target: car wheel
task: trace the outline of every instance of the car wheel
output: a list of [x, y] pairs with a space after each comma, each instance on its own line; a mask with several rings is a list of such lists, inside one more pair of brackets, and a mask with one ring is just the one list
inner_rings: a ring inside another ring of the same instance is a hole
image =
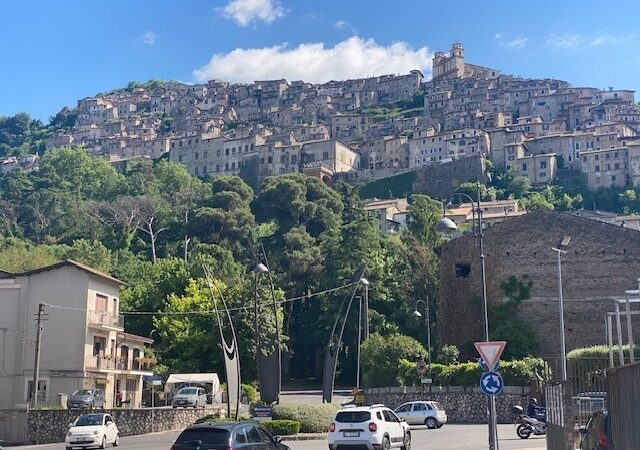
[[382, 450], [390, 450], [390, 442], [388, 437], [384, 437], [382, 443]]
[[527, 425], [522, 424], [517, 427], [516, 432], [518, 436], [522, 439], [527, 439], [530, 437], [531, 433], [531, 428]]
[[404, 440], [403, 445], [401, 448], [401, 450], [411, 450], [411, 434], [408, 432], [406, 432]]
[[72, 450], [72, 447], [66, 447], [65, 450]]
[[116, 447], [119, 445], [119, 434], [116, 434], [115, 439], [113, 443], [113, 446]]
[[437, 421], [436, 419], [432, 417], [428, 417], [425, 421], [425, 425], [426, 425], [428, 429], [433, 429], [437, 427]]
[[102, 442], [100, 446], [100, 449], [105, 449], [106, 447], [106, 436], [103, 436]]

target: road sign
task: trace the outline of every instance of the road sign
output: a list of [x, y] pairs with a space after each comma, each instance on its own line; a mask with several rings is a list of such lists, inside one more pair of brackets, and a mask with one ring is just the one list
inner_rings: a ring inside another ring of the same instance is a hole
[[422, 378], [421, 381], [422, 384], [432, 384], [432, 379], [430, 378]]
[[483, 374], [480, 379], [480, 387], [485, 394], [491, 396], [495, 396], [499, 395], [502, 391], [504, 387], [504, 382], [502, 378], [499, 374], [495, 372], [490, 371]]
[[489, 342], [475, 342], [475, 347], [486, 364], [488, 368], [493, 368], [498, 362], [503, 351], [505, 347], [506, 343], [505, 341], [491, 341]]
[[253, 415], [252, 415], [254, 419], [270, 419], [272, 416], [272, 407], [268, 406], [255, 406], [253, 409]]
[[143, 376], [143, 382], [148, 382], [161, 381], [162, 379], [160, 375], [147, 375]]
[[152, 384], [155, 386], [160, 386], [162, 384], [162, 380], [158, 379], [154, 379], [153, 381], [152, 379]]
[[498, 361], [493, 368], [489, 369], [484, 360], [485, 359], [480, 358], [479, 361], [480, 368], [485, 372], [494, 371], [494, 372], [498, 371], [500, 365]]

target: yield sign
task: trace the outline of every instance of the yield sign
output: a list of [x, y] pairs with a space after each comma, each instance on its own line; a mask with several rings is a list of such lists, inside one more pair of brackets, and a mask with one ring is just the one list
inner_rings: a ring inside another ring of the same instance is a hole
[[488, 368], [494, 368], [498, 362], [507, 342], [505, 341], [493, 341], [489, 342], [475, 342], [474, 344], [480, 355], [485, 362]]

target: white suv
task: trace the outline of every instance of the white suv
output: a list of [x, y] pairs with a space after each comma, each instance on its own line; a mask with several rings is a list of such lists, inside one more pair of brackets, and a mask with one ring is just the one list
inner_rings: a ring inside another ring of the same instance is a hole
[[377, 405], [358, 407], [349, 404], [339, 411], [329, 429], [328, 442], [330, 450], [348, 450], [357, 447], [365, 447], [369, 450], [388, 450], [392, 448], [400, 448], [404, 450], [411, 450], [411, 432], [408, 424], [397, 416], [393, 411], [383, 405]]

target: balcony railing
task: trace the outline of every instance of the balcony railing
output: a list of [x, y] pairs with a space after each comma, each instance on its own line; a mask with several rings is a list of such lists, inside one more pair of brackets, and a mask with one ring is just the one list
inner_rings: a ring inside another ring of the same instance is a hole
[[94, 324], [109, 326], [111, 327], [124, 328], [124, 316], [120, 314], [114, 314], [110, 312], [106, 311], [89, 311], [89, 323]]
[[150, 367], [153, 363], [151, 358], [141, 358], [142, 360], [134, 358], [132, 359], [123, 359], [120, 357], [115, 357], [117, 358], [94, 355], [85, 358], [85, 365], [87, 369], [125, 370], [140, 371], [150, 370]]
[[90, 356], [85, 358], [85, 364], [87, 369], [101, 369], [114, 370], [116, 367], [116, 360], [101, 356], [96, 355]]

